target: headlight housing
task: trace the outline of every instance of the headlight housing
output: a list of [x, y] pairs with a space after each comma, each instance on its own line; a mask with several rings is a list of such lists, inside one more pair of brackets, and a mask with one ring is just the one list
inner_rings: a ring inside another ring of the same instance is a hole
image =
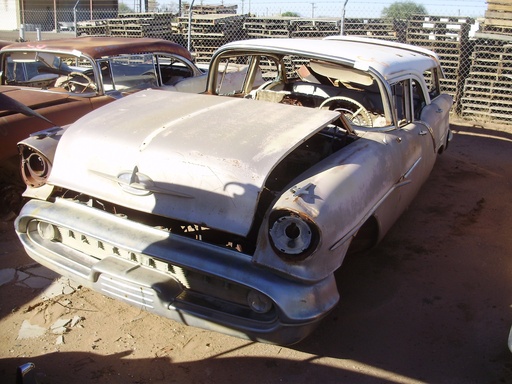
[[21, 163], [21, 174], [26, 185], [32, 187], [40, 187], [45, 184], [50, 173], [52, 165], [48, 159], [38, 151], [30, 147], [24, 145], [20, 145]]
[[269, 225], [269, 237], [273, 248], [280, 257], [287, 261], [303, 261], [317, 248], [319, 241], [319, 232], [317, 226], [310, 220], [296, 213], [289, 211], [276, 211], [271, 214]]

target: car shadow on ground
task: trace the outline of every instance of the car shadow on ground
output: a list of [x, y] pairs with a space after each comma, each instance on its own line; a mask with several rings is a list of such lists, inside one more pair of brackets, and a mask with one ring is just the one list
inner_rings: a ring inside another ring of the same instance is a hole
[[[34, 375], [38, 380], [38, 384], [55, 384], [54, 378], [58, 376], [58, 383], [75, 382], [79, 376], [81, 382], [110, 383], [237, 383], [292, 383], [321, 382], [332, 383], [336, 382], [351, 383], [395, 383], [395, 379], [370, 378], [359, 372], [319, 364], [314, 361], [294, 361], [271, 356], [267, 357], [237, 357], [205, 359], [196, 361], [174, 363], [170, 357], [158, 357], [142, 359], [129, 358], [131, 350], [106, 356], [92, 353], [78, 352], [57, 352], [30, 358], [30, 362], [35, 363]], [[9, 382], [14, 383], [16, 367], [26, 362], [28, 359], [0, 359], [0, 374]], [[236, 365], [236, 369], [229, 369]], [[60, 373], [55, 375], [56, 369]]]

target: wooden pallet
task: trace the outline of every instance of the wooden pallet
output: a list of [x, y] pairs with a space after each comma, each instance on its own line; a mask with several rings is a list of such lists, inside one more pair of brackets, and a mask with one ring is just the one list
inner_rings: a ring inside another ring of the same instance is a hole
[[89, 21], [83, 21], [77, 23], [77, 36], [106, 36], [107, 32], [106, 33], [107, 27], [107, 20], [91, 20]]
[[291, 27], [290, 22], [297, 18], [279, 17], [250, 17], [245, 20], [243, 24], [243, 28], [246, 34], [249, 38], [274, 38], [291, 37]]
[[460, 110], [460, 105], [463, 89], [464, 81], [468, 73], [470, 64], [470, 55], [472, 48], [472, 42], [470, 41], [469, 32], [476, 20], [466, 17], [439, 16], [421, 15], [414, 15], [407, 21], [406, 36], [406, 43], [426, 48], [436, 52], [438, 56], [446, 78], [441, 80], [441, 90], [451, 95], [454, 99], [454, 105], [453, 109], [458, 113]]
[[[237, 14], [238, 5], [227, 6], [223, 5], [195, 5], [192, 9], [194, 15], [199, 15], [230, 14]], [[184, 10], [184, 14], [188, 15], [188, 6], [186, 6]]]
[[391, 20], [389, 20], [378, 18], [363, 19], [359, 18], [351, 18], [345, 19], [344, 28], [344, 34], [348, 36], [353, 36], [366, 37], [389, 40], [399, 40], [397, 32], [395, 28], [395, 23]]
[[481, 33], [503, 35], [508, 36], [512, 35], [512, 0], [487, 0], [487, 7], [483, 24], [481, 29]]
[[107, 32], [109, 36], [126, 37], [148, 37], [168, 39], [170, 40], [172, 36], [171, 19], [162, 17], [155, 13], [156, 17], [128, 17], [127, 15], [114, 19], [109, 19], [107, 23]]
[[325, 19], [308, 19], [290, 20], [290, 36], [294, 38], [313, 38], [324, 37], [332, 35], [339, 35], [340, 33], [341, 19]]
[[464, 91], [462, 99], [461, 116], [465, 118], [503, 124], [512, 124], [512, 43], [508, 38], [502, 39], [498, 36], [492, 36], [481, 34], [478, 38], [471, 56], [472, 60], [470, 71], [464, 85]]
[[[245, 38], [241, 34], [244, 17], [240, 15], [224, 14], [204, 14], [202, 15], [193, 15], [191, 21], [190, 38], [191, 36], [191, 48], [195, 55], [197, 63], [208, 63], [217, 48], [230, 41]], [[178, 18], [178, 24], [184, 40], [188, 42], [189, 26], [189, 18], [187, 16]]]

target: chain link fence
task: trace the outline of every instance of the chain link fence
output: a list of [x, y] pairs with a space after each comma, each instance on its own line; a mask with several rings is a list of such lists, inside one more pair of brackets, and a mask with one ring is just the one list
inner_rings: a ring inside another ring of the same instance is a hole
[[25, 11], [23, 17], [26, 31], [35, 29], [72, 32], [77, 36], [157, 37], [174, 41], [192, 50], [197, 63], [207, 63], [216, 49], [225, 43], [235, 40], [259, 38], [320, 38], [331, 35], [361, 36], [406, 43], [434, 50], [439, 55], [446, 77], [442, 83], [443, 91], [452, 95], [454, 99], [453, 113], [466, 119], [484, 122], [493, 122], [512, 125], [512, 5], [503, 12], [503, 5], [497, 13], [493, 8], [493, 0], [489, 0], [485, 17], [429, 15], [413, 15], [405, 20], [395, 20], [378, 17], [365, 17], [364, 14], [376, 14], [369, 4], [360, 10], [351, 9], [350, 14], [361, 14], [361, 17], [345, 17], [345, 10], [342, 3], [329, 3], [321, 8], [313, 3], [302, 3], [302, 7], [295, 12], [289, 12], [278, 3], [252, 3], [252, 9], [241, 9], [237, 6], [195, 6], [189, 15], [189, 8], [172, 12], [159, 10], [154, 12], [121, 12], [111, 9], [91, 10], [87, 9], [61, 10], [53, 12]]

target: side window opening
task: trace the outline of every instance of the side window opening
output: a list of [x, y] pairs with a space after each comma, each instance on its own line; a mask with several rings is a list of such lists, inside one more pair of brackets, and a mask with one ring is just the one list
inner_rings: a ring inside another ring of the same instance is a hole
[[249, 60], [245, 57], [226, 57], [221, 59], [217, 68], [217, 76], [215, 90], [216, 94], [221, 95], [233, 95], [242, 93], [246, 79], [247, 70], [249, 65]]
[[397, 118], [398, 126], [402, 126], [407, 124], [407, 123], [411, 122], [411, 118], [410, 109], [408, 105], [409, 95], [409, 79], [403, 80], [396, 83], [391, 86], [393, 96], [393, 100]]
[[420, 83], [416, 80], [413, 80], [412, 85], [413, 108], [413, 115], [415, 120], [419, 120], [421, 116], [421, 112], [423, 108], [427, 105], [427, 101]]
[[191, 68], [184, 62], [173, 57], [158, 55], [156, 58], [157, 68], [157, 72], [159, 72], [161, 83], [167, 85], [174, 85], [178, 82], [186, 78], [194, 76], [194, 74]]
[[413, 121], [420, 119], [422, 109], [427, 105], [427, 101], [420, 83], [414, 79], [405, 79], [392, 85], [392, 91], [397, 115], [398, 125], [402, 126]]
[[[156, 60], [152, 54], [142, 54], [138, 55], [134, 55], [118, 56], [109, 60], [108, 65], [109, 69], [102, 67], [102, 73], [106, 90], [114, 89], [123, 92], [129, 92], [132, 90], [150, 88], [158, 86], [158, 79], [160, 75], [157, 72]], [[110, 80], [107, 76], [110, 75]]]
[[432, 100], [433, 99], [441, 94], [439, 76], [438, 72], [436, 68], [432, 68], [432, 69], [425, 71], [423, 74], [428, 91], [430, 99]]

